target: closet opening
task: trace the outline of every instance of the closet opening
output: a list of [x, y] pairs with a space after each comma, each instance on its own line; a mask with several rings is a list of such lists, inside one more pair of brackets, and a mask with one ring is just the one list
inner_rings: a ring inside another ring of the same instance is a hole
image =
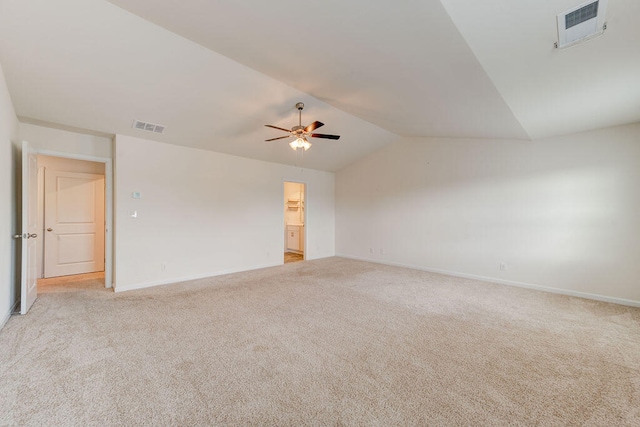
[[305, 260], [305, 244], [306, 240], [305, 231], [306, 209], [305, 203], [306, 187], [305, 183], [291, 182], [284, 182], [284, 263], [289, 263]]

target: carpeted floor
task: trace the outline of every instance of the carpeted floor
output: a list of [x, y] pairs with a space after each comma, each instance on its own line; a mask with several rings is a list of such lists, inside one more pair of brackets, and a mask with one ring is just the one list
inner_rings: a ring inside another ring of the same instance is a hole
[[385, 426], [430, 425], [545, 425], [603, 426], [640, 425], [640, 309], [632, 308], [417, 271], [337, 258], [325, 259], [118, 294], [106, 290], [97, 282], [84, 282], [68, 293], [51, 287], [41, 294], [28, 315], [12, 317], [0, 334], [0, 425], [68, 426], [163, 425]]

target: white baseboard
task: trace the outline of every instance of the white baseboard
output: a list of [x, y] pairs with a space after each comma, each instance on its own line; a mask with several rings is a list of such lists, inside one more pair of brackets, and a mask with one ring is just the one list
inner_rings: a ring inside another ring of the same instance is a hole
[[470, 274], [419, 266], [408, 264], [382, 261], [378, 259], [371, 259], [364, 257], [360, 257], [343, 254], [335, 254], [339, 257], [369, 262], [386, 265], [401, 267], [431, 272], [451, 276], [465, 278], [506, 285], [553, 293], [576, 297], [612, 303], [634, 307], [640, 307], [640, 301], [631, 300], [569, 290], [526, 283]]
[[114, 292], [122, 292], [146, 288], [156, 286], [171, 284], [194, 280], [223, 275], [241, 272], [254, 270], [282, 265], [284, 263], [280, 262], [281, 263], [271, 263], [253, 266], [248, 268], [232, 269], [187, 276], [176, 277], [159, 280], [133, 284], [129, 285], [119, 285], [116, 283], [114, 287]]
[[19, 300], [14, 303], [10, 309], [0, 320], [0, 330], [4, 327], [11, 316], [17, 309], [18, 306], [20, 302], [20, 300]]
[[12, 310], [11, 310], [5, 314], [5, 316], [4, 314], [0, 320], [0, 330], [3, 328], [11, 316]]

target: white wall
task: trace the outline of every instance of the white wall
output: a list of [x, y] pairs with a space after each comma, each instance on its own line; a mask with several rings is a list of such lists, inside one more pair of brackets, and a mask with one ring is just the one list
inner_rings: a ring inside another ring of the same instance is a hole
[[83, 155], [95, 157], [112, 158], [112, 138], [96, 136], [26, 123], [19, 123], [20, 139], [26, 141], [38, 151], [48, 151], [78, 155]]
[[[553, 288], [560, 292], [614, 300], [625, 303], [640, 303], [640, 164], [640, 123], [535, 141], [426, 138], [406, 138], [369, 156], [339, 172], [336, 177], [336, 253], [341, 255], [465, 275], [484, 277], [506, 283]], [[506, 263], [506, 271], [499, 270], [500, 263]]]
[[14, 253], [20, 247], [12, 237], [18, 231], [16, 185], [16, 176], [18, 172], [18, 151], [17, 147], [18, 137], [18, 122], [6, 84], [2, 68], [0, 65], [0, 328], [8, 320], [12, 308], [17, 299], [15, 275], [16, 271]]
[[[284, 219], [283, 204], [283, 182], [289, 180], [307, 182], [307, 259], [334, 256], [335, 243], [334, 174], [271, 163], [117, 135], [115, 145], [115, 287], [117, 291], [282, 264], [284, 247], [282, 236]], [[132, 192], [141, 192], [142, 199], [132, 199]], [[138, 218], [130, 217], [135, 210]]]

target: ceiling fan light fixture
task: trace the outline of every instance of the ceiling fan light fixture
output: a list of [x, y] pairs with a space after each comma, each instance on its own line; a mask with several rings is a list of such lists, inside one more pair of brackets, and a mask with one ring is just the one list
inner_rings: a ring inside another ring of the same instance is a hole
[[293, 141], [289, 144], [291, 148], [295, 151], [299, 148], [303, 148], [305, 151], [309, 149], [312, 145], [306, 138], [302, 137], [298, 137], [297, 139]]

